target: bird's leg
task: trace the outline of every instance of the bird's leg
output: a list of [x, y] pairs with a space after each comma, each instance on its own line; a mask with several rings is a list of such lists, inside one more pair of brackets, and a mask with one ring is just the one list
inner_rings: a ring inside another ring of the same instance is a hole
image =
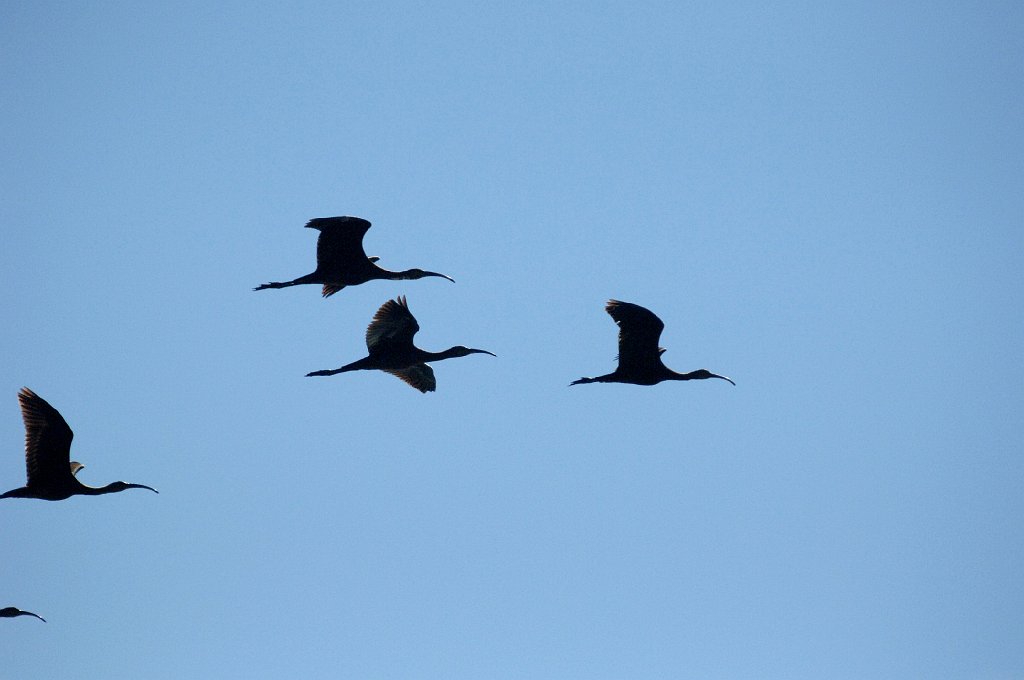
[[306, 377], [323, 376], [330, 376], [344, 371], [344, 368], [338, 368], [340, 369], [326, 370], [320, 370], [311, 372], [306, 374]]
[[306, 377], [321, 376], [328, 376], [343, 372], [359, 370], [380, 368], [377, 361], [372, 357], [366, 357], [336, 369], [315, 371], [307, 374]]
[[268, 282], [252, 289], [255, 291], [266, 289], [277, 289], [297, 285], [319, 283], [319, 278], [315, 272], [314, 272], [290, 281], [284, 282]]

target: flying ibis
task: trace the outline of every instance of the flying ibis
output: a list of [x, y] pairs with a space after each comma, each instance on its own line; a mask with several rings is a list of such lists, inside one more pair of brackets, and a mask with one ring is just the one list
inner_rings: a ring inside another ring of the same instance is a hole
[[647, 309], [635, 304], [609, 299], [605, 309], [619, 327], [619, 345], [618, 366], [612, 373], [596, 377], [583, 377], [569, 384], [573, 385], [600, 382], [615, 382], [650, 386], [668, 380], [689, 380], [719, 378], [736, 385], [730, 378], [701, 369], [687, 373], [678, 373], [666, 367], [661, 360], [661, 354], [666, 351], [658, 345], [664, 325], [660, 318]]
[[425, 277], [440, 277], [455, 282], [447, 275], [415, 268], [402, 271], [390, 271], [377, 266], [378, 257], [366, 257], [362, 242], [364, 235], [371, 226], [370, 222], [362, 218], [347, 216], [311, 219], [305, 226], [320, 231], [317, 243], [317, 265], [314, 272], [290, 281], [265, 283], [253, 289], [281, 288], [304, 284], [322, 284], [322, 296], [326, 298], [346, 287], [361, 284], [374, 279], [401, 280], [419, 279]]
[[306, 377], [327, 376], [354, 370], [382, 370], [395, 376], [423, 393], [436, 390], [436, 381], [432, 368], [426, 363], [478, 353], [496, 356], [487, 350], [455, 346], [441, 352], [428, 352], [413, 345], [413, 338], [420, 326], [409, 310], [405, 297], [401, 296], [383, 304], [376, 313], [366, 331], [367, 357], [333, 370], [322, 370], [308, 373]]
[[123, 491], [130, 488], [141, 488], [156, 492], [154, 488], [144, 485], [117, 481], [102, 487], [92, 487], [82, 484], [76, 476], [84, 466], [80, 462], [70, 461], [70, 449], [73, 433], [60, 413], [47, 402], [28, 388], [24, 387], [17, 393], [26, 430], [26, 449], [27, 485], [1, 494], [0, 498], [34, 498], [53, 501], [64, 500], [73, 495], [98, 495]]

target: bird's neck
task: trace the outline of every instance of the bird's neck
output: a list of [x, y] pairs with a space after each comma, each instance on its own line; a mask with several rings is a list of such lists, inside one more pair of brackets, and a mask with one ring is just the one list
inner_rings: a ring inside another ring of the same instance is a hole
[[721, 379], [735, 385], [735, 383], [728, 377], [712, 373], [705, 369], [698, 369], [698, 370], [683, 374], [672, 372], [674, 376], [668, 379], [677, 380], [688, 380]]
[[115, 488], [116, 483], [112, 483], [102, 487], [93, 487], [82, 485], [82, 489], [77, 493], [84, 495], [102, 495], [123, 490], [123, 488]]
[[461, 353], [455, 348], [450, 348], [440, 352], [431, 352], [423, 350], [424, 361], [437, 361], [452, 358], [460, 357], [465, 355]]
[[418, 274], [412, 270], [392, 271], [381, 268], [381, 270], [384, 274], [383, 278], [390, 280], [408, 280], [420, 278]]

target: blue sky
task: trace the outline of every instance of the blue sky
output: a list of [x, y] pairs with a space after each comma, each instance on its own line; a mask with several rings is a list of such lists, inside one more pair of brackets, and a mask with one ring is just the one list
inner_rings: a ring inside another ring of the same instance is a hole
[[[674, 3], [71, 3], [13, 3], [0, 10], [3, 225], [0, 361], [0, 473], [5, 490], [25, 483], [17, 389], [26, 384], [65, 414], [86, 483], [141, 482], [161, 490], [55, 502], [4, 500], [1, 606], [14, 605], [48, 617], [0, 621], [3, 675], [20, 678], [569, 678], [995, 678], [1024, 676], [1024, 545], [1020, 414], [1023, 405], [1024, 13], [1016, 3], [702, 4]], [[496, 353], [437, 363], [438, 392], [426, 396], [379, 372], [303, 378], [364, 356], [364, 327], [384, 300], [406, 294], [427, 350], [463, 344]], [[372, 220], [365, 248], [390, 269], [423, 267], [457, 279], [369, 283], [321, 300], [315, 286], [253, 292], [252, 286], [311, 272], [316, 238], [305, 220], [344, 213]], [[664, 319], [665, 363], [682, 372], [704, 367], [737, 381], [566, 387], [572, 379], [613, 370], [616, 328], [602, 308], [608, 297], [639, 303]]]

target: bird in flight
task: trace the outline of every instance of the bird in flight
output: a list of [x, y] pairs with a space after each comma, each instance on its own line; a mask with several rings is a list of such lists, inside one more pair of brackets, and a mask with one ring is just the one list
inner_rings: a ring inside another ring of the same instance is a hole
[[382, 370], [397, 377], [423, 393], [436, 391], [436, 381], [432, 368], [425, 363], [480, 353], [496, 356], [487, 350], [455, 346], [441, 352], [429, 352], [414, 346], [413, 339], [420, 326], [409, 310], [405, 297], [401, 296], [383, 304], [376, 313], [366, 331], [367, 357], [333, 370], [322, 370], [308, 373], [306, 377], [319, 376], [328, 376], [343, 372], [358, 370]]
[[44, 618], [34, 613], [16, 608], [17, 607], [5, 607], [0, 609], [0, 617], [13, 618], [19, 616], [32, 616], [44, 622], [47, 622]]
[[660, 318], [647, 309], [638, 305], [609, 299], [605, 309], [619, 327], [619, 346], [618, 365], [615, 371], [609, 374], [592, 378], [584, 377], [574, 381], [570, 385], [584, 384], [598, 382], [614, 382], [644, 385], [653, 385], [666, 380], [688, 380], [718, 378], [736, 385], [730, 378], [701, 369], [685, 374], [678, 373], [666, 367], [661, 360], [661, 354], [666, 351], [658, 345], [664, 325]]
[[303, 284], [321, 284], [323, 297], [328, 297], [345, 287], [361, 284], [374, 279], [399, 280], [419, 279], [425, 277], [440, 277], [455, 282], [447, 275], [415, 268], [402, 271], [390, 271], [377, 266], [378, 257], [366, 257], [362, 242], [364, 235], [371, 226], [369, 221], [357, 217], [340, 216], [312, 219], [304, 226], [320, 231], [317, 243], [317, 266], [314, 272], [290, 281], [265, 283], [253, 289], [281, 288]]
[[34, 498], [54, 501], [66, 499], [73, 495], [98, 495], [122, 491], [131, 488], [142, 488], [157, 492], [152, 487], [118, 481], [102, 487], [86, 486], [77, 480], [76, 475], [84, 467], [81, 463], [70, 460], [70, 449], [73, 433], [60, 413], [47, 402], [25, 386], [17, 393], [26, 430], [26, 449], [27, 485], [1, 494], [0, 498]]

